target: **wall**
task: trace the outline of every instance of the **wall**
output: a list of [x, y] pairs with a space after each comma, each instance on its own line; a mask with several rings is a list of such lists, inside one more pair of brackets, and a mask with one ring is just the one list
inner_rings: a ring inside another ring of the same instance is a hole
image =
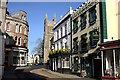
[[120, 0], [118, 0], [117, 4], [117, 8], [118, 12], [117, 11], [118, 23], [118, 37], [120, 40]]
[[4, 74], [4, 67], [2, 66], [4, 63], [4, 55], [5, 57], [4, 52], [4, 39], [1, 35], [0, 37], [0, 56], [1, 54], [0, 59], [0, 80], [2, 77], [3, 72]]
[[113, 36], [113, 40], [117, 40], [118, 38], [118, 21], [117, 23], [118, 19], [117, 21], [116, 11], [117, 13], [116, 1], [114, 0], [106, 0], [106, 16], [107, 20], [106, 18], [107, 22], [107, 29], [108, 39], [104, 40], [107, 41], [111, 41], [112, 39]]

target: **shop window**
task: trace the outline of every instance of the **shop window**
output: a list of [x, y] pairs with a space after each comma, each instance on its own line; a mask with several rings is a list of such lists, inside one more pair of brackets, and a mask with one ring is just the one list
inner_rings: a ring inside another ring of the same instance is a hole
[[86, 20], [87, 16], [85, 12], [84, 15], [83, 13], [80, 17], [82, 18], [80, 20], [81, 24], [80, 27], [81, 25], [81, 30], [82, 30], [86, 28]]
[[74, 21], [73, 19], [73, 33], [75, 34], [78, 30], [78, 19], [77, 17]]
[[17, 57], [15, 55], [13, 58], [13, 64], [17, 64], [18, 62]]
[[79, 57], [77, 56], [75, 56], [74, 59], [73, 69], [76, 73], [79, 69], [79, 65], [78, 67], [79, 63]]
[[90, 44], [91, 48], [95, 48], [96, 47], [99, 40], [99, 32], [96, 30], [94, 30], [90, 32]]
[[78, 37], [77, 37], [73, 39], [73, 51], [76, 52], [78, 51]]
[[84, 33], [81, 37], [81, 50], [87, 50], [87, 32], [85, 35]]
[[96, 22], [96, 17], [97, 19], [96, 14], [95, 6], [93, 7], [89, 10], [89, 24], [92, 25]]

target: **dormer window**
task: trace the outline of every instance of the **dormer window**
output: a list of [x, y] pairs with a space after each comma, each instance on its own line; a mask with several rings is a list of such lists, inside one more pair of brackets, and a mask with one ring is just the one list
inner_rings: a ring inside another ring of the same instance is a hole
[[26, 21], [26, 16], [24, 16], [24, 20]]

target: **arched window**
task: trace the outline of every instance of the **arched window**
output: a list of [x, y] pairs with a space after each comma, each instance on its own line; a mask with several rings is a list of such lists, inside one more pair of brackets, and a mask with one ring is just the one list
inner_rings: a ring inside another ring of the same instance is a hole
[[10, 23], [9, 21], [6, 25], [6, 31], [10, 31]]
[[15, 38], [15, 43], [17, 43], [17, 35]]
[[19, 37], [18, 40], [18, 45], [21, 45], [21, 37]]
[[19, 33], [22, 33], [22, 26], [20, 24], [19, 29]]
[[24, 42], [23, 45], [26, 46], [27, 42], [27, 40], [28, 39], [24, 38]]
[[20, 25], [16, 24], [16, 33], [20, 32], [19, 31], [19, 26]]
[[27, 34], [27, 28], [25, 26], [24, 33], [25, 34]]

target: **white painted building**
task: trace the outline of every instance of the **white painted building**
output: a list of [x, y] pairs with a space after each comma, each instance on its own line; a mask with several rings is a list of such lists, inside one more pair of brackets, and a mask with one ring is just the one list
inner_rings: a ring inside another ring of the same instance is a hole
[[54, 26], [53, 29], [54, 34], [54, 38], [53, 43], [54, 41], [54, 48], [55, 46], [54, 50], [57, 51], [63, 50], [63, 51], [67, 49], [68, 51], [68, 53], [62, 53], [61, 51], [61, 55], [59, 52], [58, 55], [60, 55], [55, 58], [53, 58], [53, 70], [56, 69], [54, 70], [58, 71], [62, 69], [67, 70], [65, 69], [70, 70], [71, 66], [71, 54], [70, 56], [71, 52], [70, 54], [71, 50], [71, 45], [72, 47], [71, 42], [71, 17], [70, 17], [73, 12], [72, 8], [70, 6], [70, 10], [62, 17], [61, 18]]

